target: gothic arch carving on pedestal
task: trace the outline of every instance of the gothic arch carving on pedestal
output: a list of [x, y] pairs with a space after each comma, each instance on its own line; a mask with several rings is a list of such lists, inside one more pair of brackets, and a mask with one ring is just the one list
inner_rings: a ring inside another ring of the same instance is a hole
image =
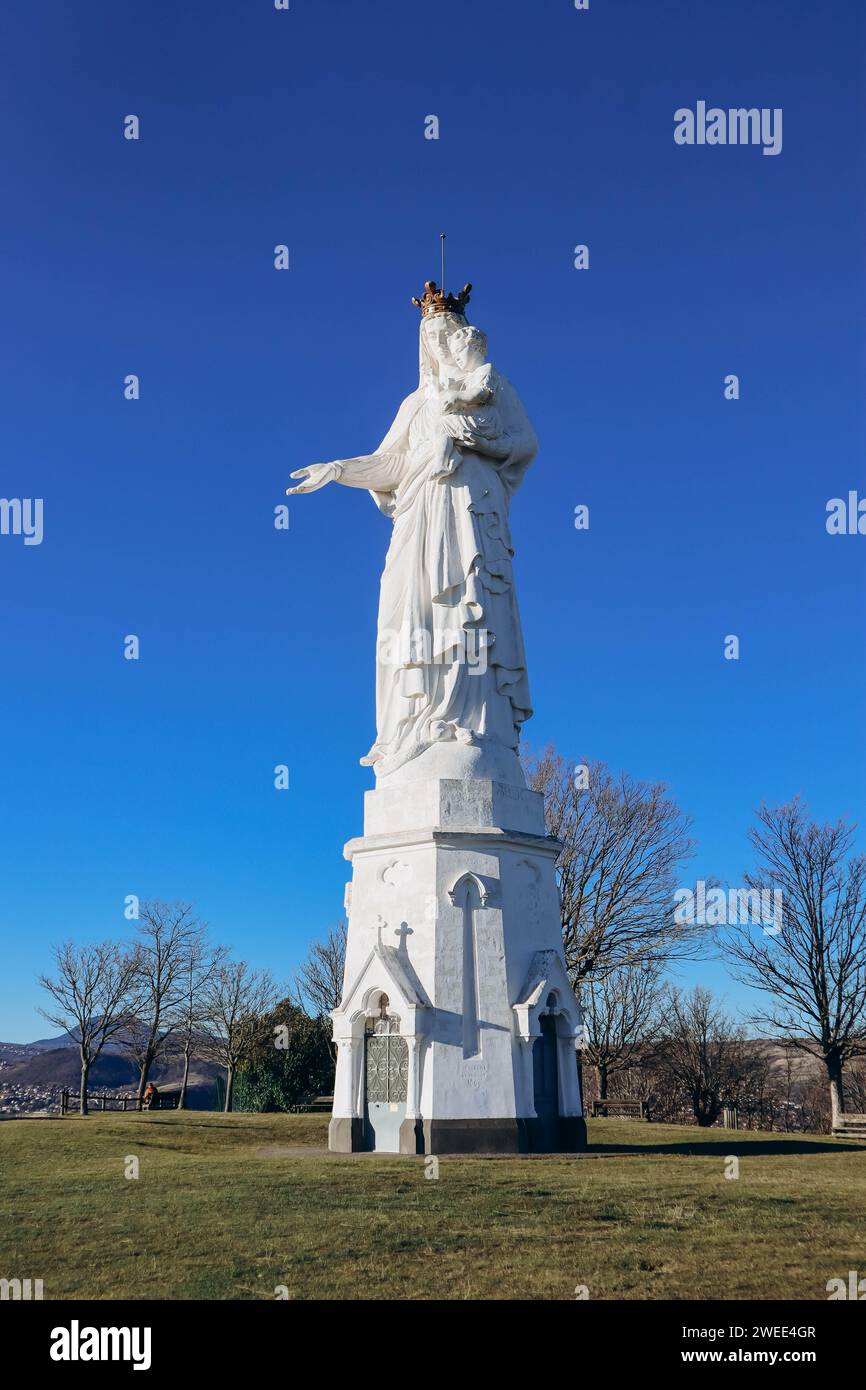
[[482, 1053], [479, 1014], [478, 981], [478, 956], [476, 911], [488, 906], [490, 895], [489, 885], [481, 878], [470, 871], [460, 876], [449, 891], [450, 901], [462, 911], [462, 1021], [463, 1031], [462, 1046], [464, 1059], [479, 1057]]
[[477, 896], [479, 906], [487, 906], [490, 893], [490, 886], [483, 878], [472, 872], [466, 872], [459, 877], [449, 891], [449, 897], [454, 905], [461, 905], [467, 895], [474, 891]]

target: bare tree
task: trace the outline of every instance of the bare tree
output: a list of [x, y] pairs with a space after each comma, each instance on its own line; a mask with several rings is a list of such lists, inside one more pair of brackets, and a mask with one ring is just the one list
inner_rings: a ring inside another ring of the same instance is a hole
[[136, 955], [109, 941], [92, 945], [77, 947], [70, 941], [54, 949], [56, 972], [53, 976], [39, 976], [39, 982], [54, 1001], [54, 1007], [39, 1011], [50, 1023], [77, 1038], [80, 1058], [80, 1115], [88, 1114], [87, 1091], [90, 1071], [107, 1043], [127, 1024], [129, 1012], [137, 1006], [135, 995], [138, 966]]
[[208, 991], [215, 976], [226, 960], [227, 950], [222, 946], [212, 946], [207, 942], [204, 926], [188, 942], [178, 980], [179, 998], [176, 1009], [176, 1025], [174, 1031], [174, 1042], [183, 1060], [182, 1077], [177, 1109], [185, 1109], [192, 1055], [197, 1046], [202, 1047], [203, 1034], [208, 1015]]
[[851, 1099], [854, 1111], [860, 1113], [866, 1113], [866, 1070], [863, 1066], [851, 1067], [845, 1078], [845, 1096]]
[[339, 1005], [342, 997], [348, 925], [346, 921], [342, 921], [329, 930], [325, 939], [311, 943], [306, 959], [295, 976], [295, 993], [299, 1003], [313, 1016], [326, 1016]]
[[743, 1070], [736, 1096], [736, 1103], [739, 1114], [739, 1128], [774, 1130], [778, 1113], [785, 1108], [786, 1093], [779, 1070], [775, 1064], [774, 1045], [758, 1039], [752, 1039], [742, 1045]]
[[687, 1097], [698, 1125], [706, 1128], [714, 1124], [726, 1104], [736, 1104], [740, 1090], [751, 1072], [754, 1054], [747, 1045], [744, 1031], [726, 1015], [709, 990], [697, 986], [689, 995], [674, 987], [669, 987], [665, 1004], [665, 1027], [657, 1049], [662, 1068], [675, 1090], [680, 1090]]
[[232, 1108], [234, 1083], [238, 1065], [253, 1053], [269, 1031], [270, 1023], [268, 1016], [275, 1008], [279, 998], [279, 992], [269, 972], [251, 970], [245, 961], [223, 963], [214, 971], [206, 991], [207, 1039], [203, 1050], [226, 1070], [224, 1111], [229, 1112]]
[[587, 976], [579, 983], [578, 996], [584, 1012], [584, 1043], [582, 1051], [583, 1060], [595, 1068], [598, 1099], [608, 1099], [608, 1084], [612, 1075], [627, 1070], [644, 1058], [658, 1031], [659, 969], [652, 961], [637, 961], [624, 965], [598, 978]]
[[186, 977], [186, 963], [190, 950], [203, 937], [204, 927], [193, 917], [191, 905], [184, 903], [165, 904], [159, 901], [142, 902], [137, 930], [139, 938], [135, 952], [138, 1005], [121, 1038], [124, 1049], [139, 1069], [138, 1103], [140, 1107], [153, 1063], [170, 1047], [174, 1032], [181, 1025]]
[[793, 1123], [795, 1106], [796, 1103], [794, 1099], [796, 1071], [795, 1063], [796, 1051], [788, 1044], [784, 1044], [781, 1050], [781, 1058], [782, 1078], [781, 1082], [784, 1116], [784, 1127], [786, 1132], [790, 1132]]
[[623, 772], [615, 777], [603, 762], [585, 763], [577, 770], [549, 746], [538, 759], [526, 764], [530, 786], [544, 794], [548, 833], [564, 843], [557, 865], [562, 903], [562, 926], [567, 965], [576, 983], [591, 970], [598, 976], [638, 961], [651, 959], [658, 965], [699, 952], [706, 934], [701, 927], [675, 921], [674, 900], [680, 863], [693, 853], [689, 821], [660, 784], [635, 781]]
[[823, 826], [810, 820], [806, 805], [798, 798], [778, 808], [761, 807], [748, 837], [756, 855], [756, 869], [745, 877], [749, 890], [781, 890], [781, 917], [769, 932], [743, 924], [730, 924], [721, 935], [722, 947], [738, 978], [771, 996], [767, 1008], [755, 1014], [755, 1024], [785, 1038], [789, 1045], [821, 1058], [829, 1084], [831, 1119], [834, 1126], [845, 1109], [843, 1067], [852, 1059], [866, 1054], [866, 855], [849, 855], [855, 827], [840, 820]]
[[[343, 988], [348, 927], [347, 921], [343, 920], [329, 930], [325, 939], [311, 944], [305, 961], [295, 975], [294, 986], [295, 997], [300, 1006], [314, 1017], [326, 1017], [341, 1003]], [[337, 1047], [331, 1036], [329, 1043], [331, 1054], [336, 1062]]]

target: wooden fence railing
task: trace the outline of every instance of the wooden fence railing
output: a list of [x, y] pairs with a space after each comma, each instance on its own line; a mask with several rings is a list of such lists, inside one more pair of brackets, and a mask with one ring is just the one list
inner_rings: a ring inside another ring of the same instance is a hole
[[[137, 1096], [98, 1094], [87, 1093], [87, 1104], [89, 1109], [100, 1110], [138, 1111]], [[80, 1092], [73, 1093], [65, 1087], [61, 1090], [60, 1103], [60, 1115], [77, 1112], [80, 1106]], [[177, 1108], [179, 1098], [177, 1094], [163, 1094], [159, 1093], [151, 1104], [150, 1109], [173, 1109]]]

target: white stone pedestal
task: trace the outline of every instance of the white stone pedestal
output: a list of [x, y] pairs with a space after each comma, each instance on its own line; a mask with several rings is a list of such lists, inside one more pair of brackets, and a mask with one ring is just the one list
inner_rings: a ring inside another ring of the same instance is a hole
[[[332, 1016], [338, 1055], [330, 1148], [341, 1153], [372, 1147], [408, 1153], [571, 1151], [586, 1147], [575, 1052], [582, 1019], [565, 971], [554, 867], [559, 845], [545, 833], [542, 796], [523, 787], [477, 775], [467, 778], [429, 777], [381, 787], [366, 794], [364, 836], [349, 842], [344, 852], [353, 865], [343, 1000]], [[388, 1041], [366, 1041], [377, 1032]], [[372, 1069], [364, 1058], [371, 1045]]]

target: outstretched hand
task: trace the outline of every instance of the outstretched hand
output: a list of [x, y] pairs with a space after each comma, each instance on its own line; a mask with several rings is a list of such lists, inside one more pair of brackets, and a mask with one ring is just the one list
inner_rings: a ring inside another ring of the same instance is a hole
[[304, 480], [297, 485], [286, 489], [286, 495], [314, 492], [338, 478], [340, 473], [339, 463], [334, 462], [316, 464], [302, 468], [291, 473], [290, 477]]

